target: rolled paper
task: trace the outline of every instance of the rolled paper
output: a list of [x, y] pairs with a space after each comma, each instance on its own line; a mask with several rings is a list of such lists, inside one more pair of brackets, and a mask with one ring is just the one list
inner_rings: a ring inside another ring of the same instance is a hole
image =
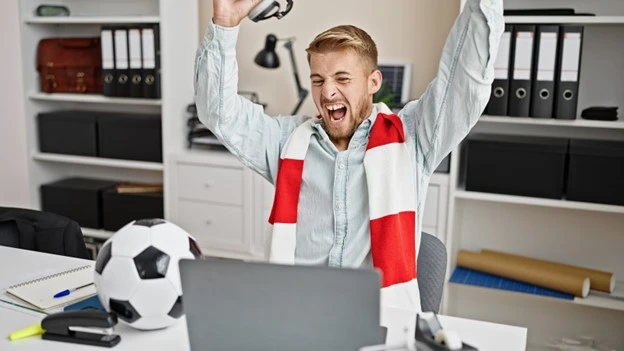
[[492, 255], [460, 250], [457, 256], [457, 264], [458, 266], [515, 280], [555, 290], [572, 294], [579, 297], [588, 297], [590, 286], [590, 279], [586, 276], [573, 273], [566, 273], [532, 263], [525, 263], [518, 260], [500, 255]]
[[491, 255], [503, 256], [523, 262], [535, 264], [566, 273], [573, 273], [589, 277], [590, 281], [590, 289], [611, 293], [614, 291], [616, 281], [613, 273], [609, 272], [592, 269], [584, 267], [560, 263], [556, 262], [533, 258], [487, 249], [482, 249], [480, 253]]

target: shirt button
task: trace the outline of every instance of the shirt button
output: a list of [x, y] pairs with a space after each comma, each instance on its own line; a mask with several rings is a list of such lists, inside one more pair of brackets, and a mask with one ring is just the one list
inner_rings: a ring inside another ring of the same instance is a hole
[[340, 169], [345, 169], [345, 165], [341, 163], [339, 166]]
[[343, 203], [339, 203], [337, 206], [338, 209], [341, 210], [344, 208], [344, 204]]

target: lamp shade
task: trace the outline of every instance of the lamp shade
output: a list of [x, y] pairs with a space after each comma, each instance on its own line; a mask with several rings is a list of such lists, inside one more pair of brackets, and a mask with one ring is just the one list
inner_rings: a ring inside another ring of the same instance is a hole
[[268, 68], [276, 68], [280, 66], [279, 57], [275, 51], [277, 40], [278, 40], [276, 36], [272, 34], [268, 34], [265, 41], [265, 48], [258, 53], [255, 58], [255, 63], [263, 67]]

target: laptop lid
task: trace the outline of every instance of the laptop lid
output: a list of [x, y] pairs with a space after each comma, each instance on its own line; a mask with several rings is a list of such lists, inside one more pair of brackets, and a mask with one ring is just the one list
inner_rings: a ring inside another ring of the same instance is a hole
[[222, 260], [180, 260], [180, 269], [184, 307], [186, 315], [191, 351], [213, 350], [218, 351], [317, 351], [321, 350], [344, 351], [357, 351], [360, 347], [384, 343], [384, 335], [380, 326], [380, 276], [376, 271], [309, 266], [292, 266]]

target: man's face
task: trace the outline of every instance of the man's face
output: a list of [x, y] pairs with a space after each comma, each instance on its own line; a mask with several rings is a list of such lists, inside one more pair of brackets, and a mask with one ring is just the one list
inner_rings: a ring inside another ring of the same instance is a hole
[[371, 72], [365, 60], [351, 50], [342, 50], [333, 52], [321, 53], [311, 53], [309, 62], [311, 74], [312, 95], [317, 108], [323, 120], [324, 126], [330, 138], [339, 150], [346, 150], [349, 142], [356, 129], [362, 121], [368, 117], [372, 109], [372, 95], [379, 90], [381, 83], [381, 73], [377, 70]]

